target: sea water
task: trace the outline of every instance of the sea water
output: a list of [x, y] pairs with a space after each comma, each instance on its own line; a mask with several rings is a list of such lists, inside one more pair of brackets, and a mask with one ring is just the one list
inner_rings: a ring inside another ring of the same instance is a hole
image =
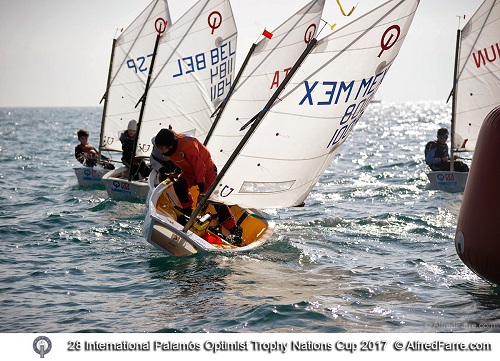
[[0, 312], [0, 332], [318, 332], [498, 332], [500, 328], [500, 290], [477, 277], [461, 262], [455, 251], [453, 238], [463, 194], [430, 189], [425, 174], [423, 148], [441, 126], [449, 127], [450, 106], [440, 102], [371, 104], [359, 123], [301, 208], [280, 209], [273, 212], [278, 226], [271, 240], [259, 249], [245, 254], [206, 254], [179, 258], [169, 257], [149, 245], [140, 233], [146, 211], [143, 203], [111, 200], [104, 189], [79, 187], [73, 169], [78, 163], [73, 156], [77, 130], [82, 127], [90, 131], [90, 140], [97, 148], [102, 108], [0, 108]]

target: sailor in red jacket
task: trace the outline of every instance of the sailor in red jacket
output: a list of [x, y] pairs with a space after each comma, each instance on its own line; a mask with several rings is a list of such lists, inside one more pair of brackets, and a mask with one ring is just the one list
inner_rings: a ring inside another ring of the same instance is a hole
[[[188, 216], [192, 213], [193, 198], [189, 190], [192, 186], [197, 185], [201, 194], [212, 185], [217, 176], [217, 169], [207, 148], [195, 138], [191, 136], [183, 134], [178, 134], [170, 129], [161, 129], [155, 137], [155, 145], [160, 151], [162, 155], [166, 156], [182, 170], [181, 174], [174, 184], [175, 191], [183, 208], [182, 212]], [[235, 236], [235, 240], [241, 244], [242, 231], [240, 226], [236, 224], [233, 216], [227, 206], [223, 205], [218, 209], [219, 222]]]

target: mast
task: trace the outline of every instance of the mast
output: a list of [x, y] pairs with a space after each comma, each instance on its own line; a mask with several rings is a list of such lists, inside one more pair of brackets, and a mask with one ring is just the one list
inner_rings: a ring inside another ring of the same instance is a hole
[[214, 121], [204, 141], [204, 145], [206, 146], [213, 133], [224, 110], [235, 88], [238, 83], [241, 76], [248, 63], [249, 60], [255, 49], [257, 45], [256, 43], [253, 43], [245, 59], [243, 64], [238, 73], [224, 100], [219, 105], [212, 115], [212, 117], [217, 113], [216, 119]]
[[450, 160], [450, 171], [454, 171], [454, 160], [455, 128], [456, 109], [457, 93], [458, 88], [457, 85], [458, 80], [459, 56], [460, 42], [461, 34], [461, 30], [457, 28], [456, 46], [455, 59], [454, 72], [454, 76], [452, 96], [452, 106], [451, 129], [450, 128], [451, 135]]
[[113, 39], [110, 61], [109, 65], [107, 81], [106, 90], [104, 94], [99, 103], [101, 103], [104, 99], [103, 111], [101, 123], [100, 136], [100, 140], [98, 148], [98, 152], [99, 156], [98, 161], [102, 160], [101, 159], [101, 150], [103, 143], [104, 128], [105, 120], [107, 112], [107, 104], [108, 106], [107, 98], [110, 86], [111, 80], [111, 76], [114, 58], [115, 49], [116, 43], [116, 38]]
[[192, 214], [189, 220], [183, 228], [183, 233], [190, 229], [199, 213], [204, 206], [215, 189], [229, 168], [237, 157], [260, 123], [267, 113], [271, 108], [295, 73], [307, 56], [312, 50], [318, 41], [314, 37], [309, 43], [290, 71], [266, 104], [264, 108], [260, 111], [256, 117], [252, 118], [254, 120], [249, 130], [245, 134], [240, 142], [229, 158], [220, 172], [201, 200]]
[[151, 63], [149, 70], [144, 93], [136, 105], [136, 108], [142, 101], [141, 108], [139, 118], [137, 126], [136, 138], [134, 144], [130, 166], [128, 181], [131, 182], [134, 168], [134, 165], [140, 132], [141, 125], [146, 104], [147, 97], [150, 86], [155, 60], [157, 53], [159, 42], [163, 33], [166, 29], [167, 25], [167, 20], [160, 18], [156, 20], [155, 26], [158, 34], [157, 35], [153, 52]]

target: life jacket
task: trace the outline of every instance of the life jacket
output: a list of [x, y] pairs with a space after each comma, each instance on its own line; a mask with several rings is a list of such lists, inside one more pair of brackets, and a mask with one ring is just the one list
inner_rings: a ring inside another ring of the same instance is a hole
[[[79, 144], [75, 147], [75, 156], [77, 160], [85, 166], [92, 167], [96, 165], [97, 161], [97, 150], [89, 143], [85, 145]], [[95, 152], [93, 157], [91, 150]]]
[[184, 177], [190, 178], [198, 182], [204, 182], [207, 174], [211, 174], [215, 172], [215, 165], [207, 148], [196, 138], [183, 134], [177, 134], [176, 138], [178, 142], [177, 146], [173, 154], [169, 154], [168, 157], [172, 161], [181, 169], [184, 174]]
[[430, 141], [426, 144], [425, 149], [425, 157], [427, 160], [427, 153], [433, 149], [436, 149], [436, 154], [435, 152], [434, 158], [441, 158], [448, 155], [448, 145], [446, 144], [441, 143], [435, 140], [434, 141]]
[[126, 130], [120, 135], [120, 140], [122, 144], [122, 161], [124, 160], [130, 163], [132, 159], [133, 152], [135, 140], [136, 140], [136, 136], [132, 137], [129, 136], [127, 131]]
[[87, 143], [86, 145], [79, 144], [78, 146], [84, 154], [88, 155], [93, 150], [97, 152], [97, 151], [91, 144]]

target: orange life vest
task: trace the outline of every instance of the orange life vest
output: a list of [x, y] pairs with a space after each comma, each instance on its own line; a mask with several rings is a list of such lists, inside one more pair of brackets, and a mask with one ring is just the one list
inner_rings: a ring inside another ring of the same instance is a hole
[[[181, 176], [187, 180], [193, 181], [196, 183], [203, 183], [213, 181], [215, 172], [215, 165], [207, 148], [195, 138], [184, 134], [177, 134], [176, 138], [178, 142], [177, 147], [174, 153], [168, 156], [182, 171]], [[211, 184], [207, 184], [208, 187]]]

